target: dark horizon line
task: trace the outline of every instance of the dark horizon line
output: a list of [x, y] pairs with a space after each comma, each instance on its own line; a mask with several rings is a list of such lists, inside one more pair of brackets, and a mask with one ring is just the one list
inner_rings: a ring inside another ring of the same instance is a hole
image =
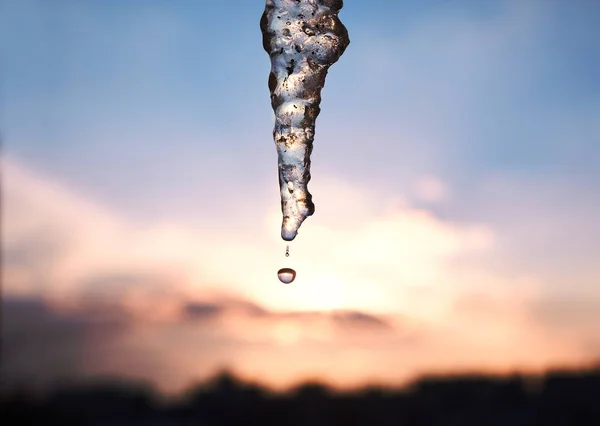
[[473, 370], [426, 373], [401, 385], [385, 384], [367, 380], [361, 385], [340, 387], [316, 378], [308, 378], [283, 389], [278, 389], [255, 380], [245, 379], [230, 368], [223, 368], [201, 381], [194, 382], [177, 392], [160, 391], [160, 387], [148, 380], [108, 375], [94, 376], [77, 380], [58, 380], [47, 386], [29, 385], [25, 382], [11, 386], [7, 389], [0, 389], [0, 400], [27, 399], [44, 400], [58, 395], [79, 392], [111, 391], [131, 393], [141, 393], [157, 402], [162, 401], [183, 401], [194, 395], [224, 391], [229, 392], [254, 392], [266, 397], [293, 397], [308, 389], [317, 390], [327, 395], [343, 397], [373, 392], [392, 395], [408, 393], [428, 384], [457, 383], [483, 383], [494, 384], [518, 379], [530, 390], [543, 389], [545, 382], [554, 377], [563, 377], [600, 376], [600, 360], [580, 367], [558, 366], [549, 368], [539, 373], [514, 370], [506, 373], [496, 373]]

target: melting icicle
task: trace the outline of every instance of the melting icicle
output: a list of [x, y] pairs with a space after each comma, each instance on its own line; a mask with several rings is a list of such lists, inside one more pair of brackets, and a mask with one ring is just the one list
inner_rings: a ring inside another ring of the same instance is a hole
[[347, 31], [337, 15], [343, 4], [343, 0], [267, 0], [265, 10], [260, 23], [263, 39], [263, 48], [270, 54], [271, 68], [269, 79], [272, 107], [275, 113], [275, 124], [273, 134], [278, 154], [279, 179], [283, 219], [281, 236], [287, 242], [294, 239], [302, 222], [315, 211], [312, 197], [307, 188], [310, 177], [310, 156], [313, 145], [316, 118], [320, 112], [321, 90], [324, 85], [328, 68], [339, 59], [350, 42]]
[[294, 281], [296, 274], [295, 270], [290, 268], [283, 268], [278, 271], [278, 277], [281, 282], [285, 284], [288, 284]]

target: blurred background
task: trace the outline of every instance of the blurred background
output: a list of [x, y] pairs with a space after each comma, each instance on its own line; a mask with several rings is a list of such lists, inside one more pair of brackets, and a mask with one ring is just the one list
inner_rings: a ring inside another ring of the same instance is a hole
[[[600, 2], [593, 0], [346, 1], [339, 16], [350, 32], [351, 45], [329, 72], [316, 128], [311, 184], [316, 211], [302, 226], [287, 259], [280, 235], [281, 216], [268, 81], [270, 65], [258, 27], [265, 1], [146, 0], [0, 0], [2, 183], [2, 393], [43, 392], [108, 378], [146, 383], [162, 395], [176, 395], [224, 370], [278, 392], [310, 380], [342, 391], [370, 384], [400, 388], [427, 374], [539, 374], [554, 368], [584, 369], [600, 363]], [[280, 284], [275, 273], [282, 267], [294, 267], [298, 278], [290, 285]]]

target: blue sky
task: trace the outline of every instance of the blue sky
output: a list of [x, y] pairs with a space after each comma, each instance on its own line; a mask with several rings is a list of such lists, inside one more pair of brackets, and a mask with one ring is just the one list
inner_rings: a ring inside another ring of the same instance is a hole
[[[286, 245], [279, 238], [280, 211], [275, 148], [271, 136], [273, 121], [267, 85], [270, 62], [262, 47], [259, 23], [264, 1], [5, 0], [1, 2], [0, 39], [3, 66], [0, 111], [6, 196], [6, 294], [43, 300], [67, 316], [64, 299], [86, 307], [89, 295], [99, 296], [93, 283], [107, 283], [106, 300], [132, 300], [124, 309], [133, 314], [164, 302], [165, 318], [172, 320], [172, 307], [213, 297], [233, 310], [226, 323], [245, 318], [233, 302], [213, 295], [217, 288], [276, 312], [350, 309], [411, 319], [416, 336], [424, 323], [433, 345], [410, 350], [432, 363], [407, 367], [421, 370], [466, 365], [500, 368], [509, 364], [534, 367], [554, 362], [576, 362], [600, 355], [599, 319], [600, 237], [600, 3], [594, 0], [347, 1], [339, 16], [349, 30], [351, 45], [328, 75], [316, 129], [311, 184], [317, 211], [302, 227], [290, 256], [298, 270], [297, 286], [281, 287], [273, 279]], [[270, 322], [255, 329], [291, 346], [312, 339], [274, 313]], [[461, 344], [494, 354], [504, 344], [525, 350], [487, 364], [460, 350]], [[182, 343], [196, 332], [170, 325], [169, 333], [156, 332], [156, 339], [181, 340], [180, 351], [193, 358], [197, 352]], [[533, 348], [523, 344], [532, 336], [547, 336], [535, 346], [557, 355], [528, 359]], [[394, 343], [402, 332], [376, 342], [390, 359], [400, 356]], [[281, 365], [278, 383], [312, 371], [310, 363], [292, 372]], [[457, 356], [438, 366], [433, 355], [441, 346]], [[448, 344], [442, 337], [451, 326], [467, 340]], [[124, 346], [116, 345], [104, 358], [126, 357]], [[257, 354], [244, 370], [249, 374], [262, 368]], [[455, 319], [457, 306], [467, 306], [473, 317]], [[330, 334], [343, 354], [351, 343]], [[312, 318], [313, 330], [322, 337], [322, 317]], [[488, 325], [505, 338], [490, 344]], [[232, 343], [246, 345], [239, 335], [225, 328]], [[169, 287], [174, 295], [135, 284], [150, 281], [152, 288]], [[216, 349], [208, 364], [228, 358]], [[140, 344], [140, 334], [131, 333], [127, 345]], [[331, 367], [315, 358], [314, 371]], [[478, 330], [464, 331], [473, 322], [482, 324]], [[343, 382], [344, 369], [331, 376]], [[362, 378], [385, 373], [367, 370]], [[476, 306], [492, 306], [484, 313]]]
[[[315, 162], [351, 178], [361, 162], [379, 184], [402, 169], [413, 174], [429, 167], [460, 184], [496, 172], [542, 175], [578, 173], [585, 184], [596, 172], [598, 163], [597, 122], [600, 94], [595, 81], [600, 71], [597, 21], [600, 11], [593, 0], [572, 2], [550, 1], [505, 2], [487, 1], [368, 2], [348, 2], [341, 15], [352, 34], [352, 46], [344, 57], [345, 65], [335, 67], [326, 89], [316, 148], [322, 159]], [[5, 55], [3, 125], [7, 151], [88, 189], [97, 190], [106, 186], [128, 193], [150, 184], [169, 191], [202, 174], [193, 168], [199, 157], [219, 156], [219, 171], [210, 170], [210, 176], [235, 168], [250, 154], [260, 165], [246, 168], [254, 179], [265, 176], [274, 156], [269, 145], [270, 110], [265, 89], [268, 60], [257, 40], [261, 36], [253, 16], [260, 15], [262, 1], [240, 2], [234, 9], [217, 2], [146, 2], [143, 7], [132, 1], [65, 1], [53, 2], [5, 2], [3, 48]], [[339, 162], [337, 153], [351, 135], [365, 138]], [[167, 156], [177, 161], [177, 171], [164, 160]], [[109, 188], [98, 195], [112, 201]], [[392, 149], [395, 155], [379, 155]]]

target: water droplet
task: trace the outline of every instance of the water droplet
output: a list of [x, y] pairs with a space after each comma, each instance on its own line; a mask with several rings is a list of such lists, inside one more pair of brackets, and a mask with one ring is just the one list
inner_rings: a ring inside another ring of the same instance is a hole
[[295, 270], [294, 270], [290, 268], [283, 268], [278, 271], [278, 277], [281, 282], [285, 284], [288, 284], [294, 281], [296, 274]]
[[287, 245], [286, 248], [285, 256], [288, 257], [289, 257], [290, 253], [289, 255], [289, 245]]

